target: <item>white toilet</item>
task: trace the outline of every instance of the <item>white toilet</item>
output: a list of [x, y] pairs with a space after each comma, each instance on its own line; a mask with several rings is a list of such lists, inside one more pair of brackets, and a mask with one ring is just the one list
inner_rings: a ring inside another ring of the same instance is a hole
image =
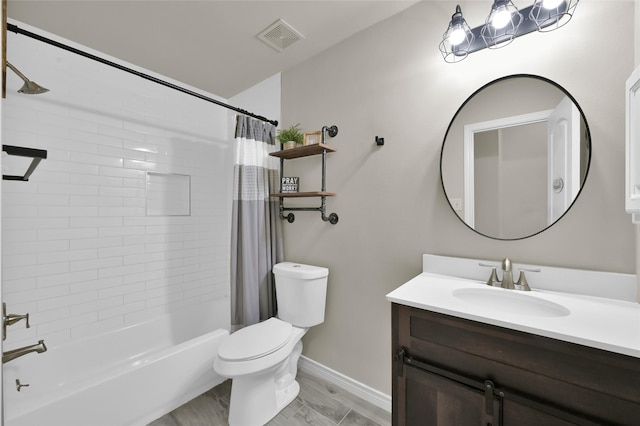
[[274, 265], [273, 272], [275, 279], [278, 308], [278, 318], [272, 318], [257, 324], [246, 327], [232, 334], [221, 343], [214, 364], [214, 370], [222, 376], [233, 379], [229, 411], [229, 426], [262, 426], [275, 416], [298, 395], [300, 388], [296, 380], [298, 360], [302, 352], [302, 337], [310, 327], [324, 322], [328, 268], [285, 262]]

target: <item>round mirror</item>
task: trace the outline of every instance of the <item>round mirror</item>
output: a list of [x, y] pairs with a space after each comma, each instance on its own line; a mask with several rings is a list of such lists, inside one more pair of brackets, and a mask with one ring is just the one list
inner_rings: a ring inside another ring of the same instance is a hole
[[513, 75], [490, 82], [471, 95], [458, 110], [450, 123], [442, 146], [440, 167], [443, 189], [452, 209], [468, 227], [487, 237], [504, 240], [522, 239], [536, 234], [551, 226], [563, 216], [578, 196], [587, 176], [591, 157], [589, 129], [581, 109], [570, 94], [553, 81], [535, 75]]

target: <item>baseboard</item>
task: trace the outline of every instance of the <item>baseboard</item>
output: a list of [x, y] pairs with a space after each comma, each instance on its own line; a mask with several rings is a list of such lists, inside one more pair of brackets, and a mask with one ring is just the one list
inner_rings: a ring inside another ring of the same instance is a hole
[[347, 391], [388, 412], [391, 412], [391, 396], [385, 394], [332, 369], [321, 364], [304, 356], [301, 356], [298, 365], [301, 370], [321, 378]]

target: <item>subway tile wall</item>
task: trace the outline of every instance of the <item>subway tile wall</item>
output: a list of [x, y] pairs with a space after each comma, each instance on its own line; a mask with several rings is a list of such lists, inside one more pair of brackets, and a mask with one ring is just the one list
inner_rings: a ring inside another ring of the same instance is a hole
[[[42, 161], [28, 182], [2, 181], [2, 293], [10, 313], [30, 313], [32, 328], [26, 329], [21, 322], [9, 328], [5, 347], [34, 343], [43, 338], [50, 347], [90, 335], [113, 330], [185, 308], [213, 306], [213, 301], [229, 297], [230, 180], [232, 168], [231, 115], [223, 108], [12, 32], [8, 38], [7, 59], [31, 79], [51, 90], [43, 95], [16, 94], [23, 82], [8, 70], [7, 95], [2, 108], [2, 143], [48, 150], [48, 158]], [[191, 183], [190, 216], [146, 216], [146, 190], [147, 171], [189, 175]], [[3, 156], [3, 174], [20, 174], [24, 165], [19, 158]], [[21, 27], [72, 44], [38, 29], [17, 23]]]

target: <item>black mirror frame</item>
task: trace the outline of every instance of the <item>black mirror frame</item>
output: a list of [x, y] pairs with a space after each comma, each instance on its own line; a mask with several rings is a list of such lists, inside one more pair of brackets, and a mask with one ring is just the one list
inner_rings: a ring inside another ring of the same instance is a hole
[[[562, 219], [573, 207], [576, 201], [580, 196], [587, 180], [591, 166], [591, 162], [593, 151], [591, 134], [585, 114], [577, 101], [569, 92], [556, 82], [545, 77], [532, 74], [513, 74], [493, 80], [485, 84], [470, 95], [457, 110], [450, 122], [443, 139], [440, 156], [440, 180], [443, 191], [450, 208], [455, 215], [465, 226], [478, 234], [491, 239], [502, 241], [516, 241], [532, 237], [545, 231]], [[585, 131], [587, 138], [588, 157], [587, 166], [585, 173], [584, 180], [577, 194], [571, 204], [559, 218], [544, 228], [532, 234], [515, 238], [500, 238], [485, 234], [476, 230], [467, 224], [462, 217], [457, 214], [450, 201], [445, 187], [442, 169], [443, 164], [444, 146], [453, 124], [460, 113], [464, 108], [478, 93], [492, 85], [504, 80], [523, 77], [541, 80], [554, 86], [561, 91], [570, 99], [580, 112], [585, 127]]]

